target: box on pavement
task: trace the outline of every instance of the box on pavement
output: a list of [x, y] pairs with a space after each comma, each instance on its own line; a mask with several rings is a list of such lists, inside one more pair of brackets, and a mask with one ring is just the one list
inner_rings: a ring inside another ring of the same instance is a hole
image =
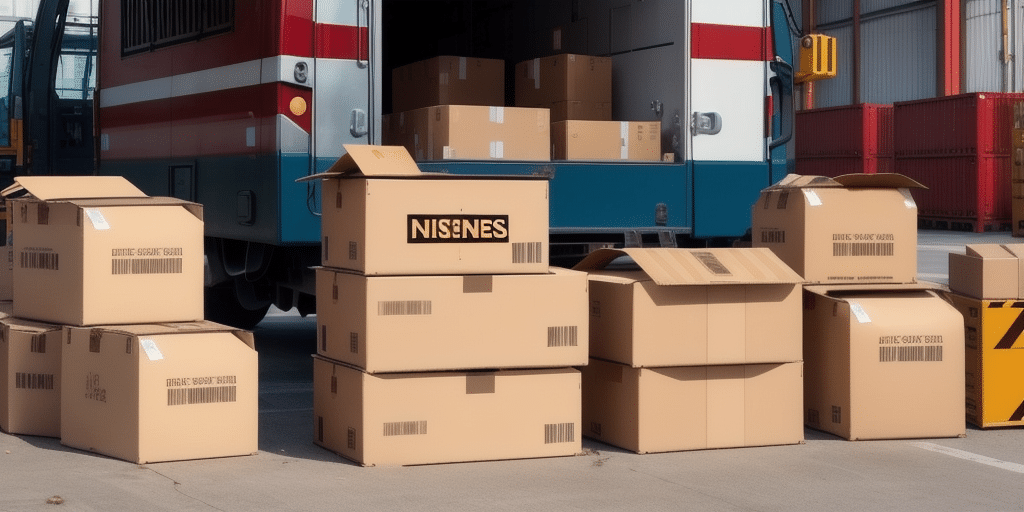
[[148, 197], [122, 177], [77, 177], [25, 176], [15, 178], [16, 183], [3, 192], [12, 208], [14, 246], [13, 293], [15, 317], [66, 325], [86, 325], [188, 321], [203, 319], [203, 222], [201, 205], [173, 198]]
[[543, 273], [548, 271], [548, 180], [535, 176], [461, 176], [422, 173], [404, 148], [392, 146], [344, 145], [348, 152], [328, 171], [302, 180], [322, 179], [322, 262], [324, 266], [352, 270], [369, 275], [464, 274], [506, 274]]
[[61, 444], [137, 463], [183, 460], [254, 454], [258, 449], [258, 364], [252, 333], [205, 321], [187, 323], [65, 328], [62, 354]]
[[317, 268], [317, 292], [318, 354], [356, 366], [370, 373], [470, 369], [552, 367], [586, 365], [588, 350], [587, 274], [553, 267], [550, 273], [541, 274], [413, 276], [368, 276], [329, 268]]
[[661, 122], [594, 121], [568, 120], [552, 123], [551, 134], [553, 151], [552, 158], [556, 160], [614, 160], [637, 161], [660, 161], [662, 157], [661, 146]]
[[[515, 105], [523, 107], [541, 107], [548, 108], [557, 103], [571, 101], [593, 104], [610, 104], [612, 100], [612, 58], [564, 53], [562, 54], [519, 62], [515, 68]], [[566, 120], [552, 117], [557, 121]], [[593, 120], [612, 120], [608, 118]]]
[[851, 440], [965, 436], [964, 408], [964, 319], [960, 313], [926, 283], [916, 285], [886, 285], [806, 286], [804, 303], [805, 421], [807, 426]]
[[637, 368], [592, 358], [590, 363], [581, 369], [583, 384], [583, 425], [586, 436], [639, 453], [794, 444], [804, 441], [804, 428], [801, 415], [803, 382], [801, 362], [770, 364]]
[[0, 320], [0, 429], [9, 433], [53, 437], [60, 437], [61, 356], [62, 326], [39, 323], [7, 316]]
[[[684, 249], [655, 248], [651, 249], [601, 249], [593, 252], [573, 268], [589, 272], [590, 320], [590, 356], [642, 367], [794, 362], [801, 361], [801, 279], [769, 250], [748, 248]], [[639, 268], [621, 268], [611, 264], [623, 256], [628, 256]]]
[[970, 297], [981, 299], [1013, 299], [1024, 298], [1024, 244], [967, 244], [964, 254], [949, 253], [948, 260], [949, 287], [951, 291]]
[[503, 60], [454, 56], [439, 56], [397, 67], [392, 70], [392, 112], [400, 112], [438, 105], [492, 105], [501, 106], [505, 104], [505, 65]]
[[457, 159], [464, 160], [504, 160], [549, 161], [551, 157], [551, 138], [550, 111], [545, 108], [457, 105], [439, 105], [389, 115], [385, 125], [389, 127], [390, 139], [384, 143], [405, 146], [417, 161], [427, 161]]
[[371, 374], [315, 355], [314, 360], [314, 440], [316, 444], [363, 465], [409, 465], [576, 455], [581, 451], [580, 426], [581, 391], [579, 371], [572, 368], [557, 368], [491, 371]]
[[769, 248], [810, 284], [916, 283], [917, 257], [917, 207], [910, 192], [910, 188], [924, 188], [919, 183], [899, 174], [852, 174], [832, 178], [817, 176], [789, 175], [778, 183], [763, 190], [752, 210], [752, 246]]

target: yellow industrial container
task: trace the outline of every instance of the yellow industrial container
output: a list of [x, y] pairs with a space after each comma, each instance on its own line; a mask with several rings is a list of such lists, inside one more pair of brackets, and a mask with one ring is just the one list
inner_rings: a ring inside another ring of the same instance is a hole
[[810, 82], [835, 77], [837, 72], [836, 55], [836, 38], [818, 34], [812, 34], [802, 37], [800, 48], [800, 65], [795, 78], [797, 83]]

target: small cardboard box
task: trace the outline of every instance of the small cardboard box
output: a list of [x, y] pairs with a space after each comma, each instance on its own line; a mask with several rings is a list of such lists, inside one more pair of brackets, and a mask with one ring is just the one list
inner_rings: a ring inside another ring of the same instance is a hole
[[852, 174], [834, 178], [811, 176], [789, 175], [777, 184], [763, 190], [752, 211], [752, 246], [769, 248], [810, 284], [915, 283], [917, 270], [917, 207], [910, 193], [910, 188], [925, 188], [919, 183], [899, 174]]
[[525, 107], [548, 107], [556, 102], [575, 101], [595, 103], [612, 103], [612, 58], [564, 53], [562, 54], [519, 62], [515, 68], [515, 105]]
[[405, 373], [372, 375], [315, 355], [314, 360], [314, 443], [365, 466], [410, 465], [577, 455], [581, 450], [580, 413], [581, 405], [580, 372], [572, 368], [558, 368], [488, 372], [461, 372]]
[[352, 270], [368, 275], [436, 275], [544, 273], [548, 271], [548, 179], [536, 176], [464, 176], [421, 173], [405, 148], [392, 146], [346, 145], [347, 154], [326, 172], [302, 180], [322, 179], [322, 264], [328, 267]]
[[190, 323], [65, 328], [62, 356], [61, 441], [64, 445], [137, 463], [196, 459], [255, 454], [258, 449], [258, 363], [252, 333], [205, 321]]
[[805, 425], [851, 440], [965, 436], [964, 405], [964, 318], [956, 309], [925, 284], [915, 285], [887, 285], [809, 286], [805, 288], [804, 311]]
[[61, 355], [62, 327], [7, 317], [0, 320], [0, 429], [9, 433], [53, 437], [60, 437]]
[[556, 160], [613, 160], [636, 161], [660, 161], [662, 157], [661, 146], [661, 122], [595, 121], [586, 121], [572, 120], [552, 123], [552, 158]]
[[982, 428], [1024, 425], [1024, 388], [1019, 384], [1024, 370], [1024, 302], [1012, 300], [983, 300], [953, 293], [948, 295], [955, 307], [964, 316], [966, 363], [966, 417], [969, 422]]
[[[767, 249], [737, 248], [712, 249], [603, 249], [595, 251], [573, 268], [590, 272], [590, 355], [636, 367], [655, 367], [790, 362], [801, 361], [801, 279]], [[621, 256], [628, 256], [639, 267], [635, 269], [605, 268]]]
[[1024, 298], [1024, 260], [1019, 256], [1024, 255], [1024, 244], [970, 244], [965, 247], [965, 254], [950, 253], [948, 259], [949, 287], [951, 291], [970, 297], [981, 299], [1011, 299]]
[[317, 296], [318, 354], [354, 365], [370, 373], [470, 369], [561, 367], [587, 364], [588, 349], [587, 277], [586, 273], [553, 267], [548, 274], [437, 276], [383, 276], [373, 277], [325, 268], [317, 268]]
[[438, 105], [464, 105], [501, 106], [505, 105], [505, 65], [503, 60], [454, 56], [439, 56], [392, 69], [392, 112], [401, 112]]
[[[13, 271], [14, 314], [21, 318], [66, 325], [87, 325], [189, 321], [203, 319], [204, 228], [201, 205], [172, 198], [148, 197], [122, 177], [74, 177], [27, 176], [15, 178], [16, 183], [4, 191], [12, 206], [15, 267]], [[28, 194], [18, 197], [10, 197], [22, 191]]]
[[589, 365], [581, 369], [583, 385], [583, 424], [586, 436], [639, 453], [794, 444], [804, 442], [804, 429], [802, 419], [802, 362], [774, 364], [648, 368], [635, 368], [593, 358]]
[[440, 105], [395, 114], [389, 122], [393, 127], [391, 140], [396, 144], [405, 146], [417, 161], [457, 160], [503, 160], [550, 161], [550, 112], [546, 108], [452, 105]]

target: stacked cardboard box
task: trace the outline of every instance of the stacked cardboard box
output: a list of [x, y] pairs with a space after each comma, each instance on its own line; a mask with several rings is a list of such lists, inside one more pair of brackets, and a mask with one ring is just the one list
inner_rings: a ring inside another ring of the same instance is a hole
[[[203, 321], [203, 226], [201, 205], [170, 198], [149, 197], [120, 177], [20, 177], [5, 192], [11, 214], [13, 315], [2, 320], [5, 428], [12, 432], [60, 437], [62, 444], [139, 463], [249, 454], [257, 451], [257, 363], [251, 334]], [[187, 430], [174, 427], [182, 423], [191, 425]]]
[[400, 465], [568, 455], [580, 452], [580, 374], [573, 366], [586, 364], [586, 294], [585, 273], [548, 268], [548, 182], [536, 177], [457, 177], [421, 173], [409, 153], [401, 146], [346, 145], [347, 154], [326, 173], [310, 179], [323, 179], [322, 267], [317, 270], [318, 351], [314, 361], [314, 442], [363, 465]]
[[[800, 443], [804, 439], [801, 412], [802, 369], [800, 315], [801, 293], [800, 278], [767, 249], [604, 249], [593, 252], [574, 268], [590, 272], [590, 364], [583, 369], [583, 420], [587, 436], [639, 453]], [[613, 263], [626, 255], [635, 266]]]
[[966, 345], [966, 417], [969, 422], [980, 427], [1024, 426], [1024, 392], [1019, 384], [1021, 375], [1024, 371], [1024, 351], [1018, 350], [1024, 344], [1021, 318], [1024, 318], [1024, 244], [977, 244], [966, 246], [964, 254], [954, 253], [949, 254], [949, 297], [952, 303], [963, 315]]
[[611, 104], [612, 100], [612, 62], [611, 58], [566, 53], [542, 58], [537, 58], [517, 63], [515, 67], [515, 105], [522, 107], [535, 107], [551, 109], [551, 121], [580, 120], [608, 121], [612, 120]]
[[791, 175], [763, 191], [753, 209], [752, 246], [769, 248], [804, 278], [803, 351], [805, 366], [804, 401], [805, 425], [850, 439], [869, 439], [961, 436], [965, 434], [963, 397], [963, 317], [939, 295], [937, 285], [916, 282], [917, 210], [910, 189], [921, 185], [903, 176], [891, 174], [855, 174], [834, 178]]
[[1024, 102], [1019, 102], [1014, 105], [1013, 116], [1013, 123], [1011, 147], [1011, 159], [1012, 202], [1011, 206], [1012, 228], [1012, 234], [1015, 238], [1024, 236]]

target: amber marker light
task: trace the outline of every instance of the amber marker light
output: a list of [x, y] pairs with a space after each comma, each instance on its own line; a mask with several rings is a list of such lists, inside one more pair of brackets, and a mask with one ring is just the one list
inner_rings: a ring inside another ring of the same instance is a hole
[[301, 116], [306, 112], [307, 108], [307, 104], [305, 100], [301, 97], [295, 96], [290, 102], [289, 107], [292, 114], [297, 116]]

